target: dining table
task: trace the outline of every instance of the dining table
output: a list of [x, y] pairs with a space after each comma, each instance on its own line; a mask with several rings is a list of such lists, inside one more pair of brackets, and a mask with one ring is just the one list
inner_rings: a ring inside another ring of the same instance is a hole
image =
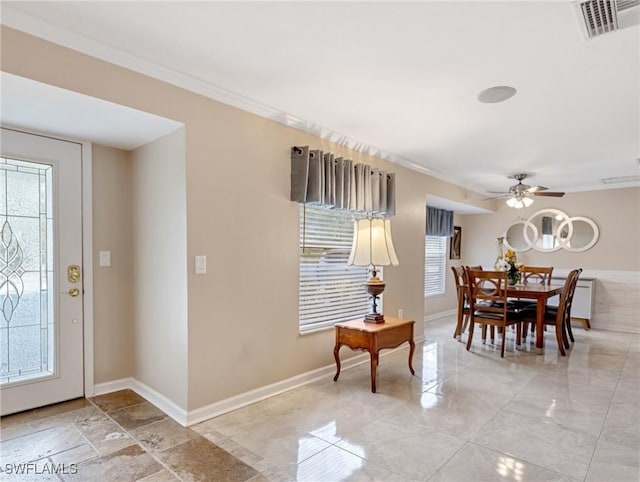
[[[549, 298], [561, 294], [563, 286], [556, 286], [536, 283], [524, 284], [517, 283], [516, 285], [507, 285], [507, 297], [511, 298], [528, 299], [535, 300], [536, 304], [536, 350], [537, 354], [544, 354], [544, 321], [546, 305]], [[462, 327], [463, 311], [463, 296], [458, 296], [458, 312], [457, 331]], [[467, 285], [461, 285], [457, 288], [463, 292], [467, 289]]]
[[544, 322], [546, 305], [549, 298], [562, 293], [563, 286], [555, 286], [544, 284], [533, 283], [529, 284], [507, 285], [507, 298], [535, 299], [536, 303], [536, 346], [537, 354], [544, 354]]

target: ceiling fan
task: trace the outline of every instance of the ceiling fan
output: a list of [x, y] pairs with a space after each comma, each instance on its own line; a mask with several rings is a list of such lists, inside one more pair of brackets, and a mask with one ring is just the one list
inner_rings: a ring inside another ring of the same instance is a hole
[[522, 183], [529, 175], [525, 173], [519, 173], [509, 177], [515, 179], [518, 183], [510, 187], [507, 193], [502, 192], [488, 191], [489, 193], [502, 195], [488, 199], [507, 198], [507, 205], [516, 208], [521, 208], [530, 206], [533, 202], [532, 196], [537, 196], [560, 197], [564, 196], [565, 192], [556, 192], [548, 191], [548, 188], [543, 186], [532, 186]]

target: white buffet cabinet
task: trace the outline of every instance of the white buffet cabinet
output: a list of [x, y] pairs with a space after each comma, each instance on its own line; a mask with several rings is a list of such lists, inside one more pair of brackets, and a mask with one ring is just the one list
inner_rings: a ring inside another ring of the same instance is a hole
[[[586, 277], [579, 277], [574, 296], [571, 311], [571, 317], [581, 322], [587, 331], [590, 327], [590, 321], [592, 317], [593, 310], [595, 282], [596, 278]], [[566, 276], [559, 275], [552, 278], [551, 284], [562, 286], [566, 283]], [[550, 304], [558, 305], [558, 298], [554, 298]]]

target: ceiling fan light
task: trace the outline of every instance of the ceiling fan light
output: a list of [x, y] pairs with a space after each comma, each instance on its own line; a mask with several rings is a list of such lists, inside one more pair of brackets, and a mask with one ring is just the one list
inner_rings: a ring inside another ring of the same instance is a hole
[[533, 204], [533, 199], [526, 197], [519, 197], [515, 196], [506, 200], [506, 204], [512, 208], [521, 209], [529, 206]]
[[519, 201], [517, 198], [513, 197], [510, 198], [506, 200], [506, 202], [507, 205], [512, 208], [517, 208], [519, 203]]

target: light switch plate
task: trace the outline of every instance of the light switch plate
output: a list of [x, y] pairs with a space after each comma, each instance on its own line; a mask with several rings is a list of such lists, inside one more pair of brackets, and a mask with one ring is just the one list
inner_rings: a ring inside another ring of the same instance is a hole
[[197, 255], [199, 256], [195, 256], [195, 274], [206, 274], [206, 256], [202, 255]]
[[100, 251], [99, 254], [99, 265], [102, 267], [110, 267], [111, 265], [111, 252], [109, 251]]

